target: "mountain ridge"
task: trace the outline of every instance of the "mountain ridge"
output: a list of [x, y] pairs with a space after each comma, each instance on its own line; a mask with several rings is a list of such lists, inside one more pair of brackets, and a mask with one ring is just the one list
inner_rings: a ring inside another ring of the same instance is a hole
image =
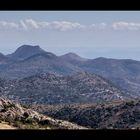
[[74, 60], [74, 61], [78, 60], [76, 61], [85, 61], [89, 59], [85, 58], [84, 58], [80, 56], [75, 53], [71, 52], [67, 53], [63, 55], [59, 56], [60, 58], [65, 59], [70, 61]]
[[[0, 76], [1, 78], [10, 79], [21, 79], [32, 75], [44, 73], [52, 73], [60, 75], [72, 75], [77, 73], [78, 72], [82, 72], [87, 71], [85, 72], [96, 74], [101, 76], [106, 79], [110, 80], [113, 84], [126, 91], [131, 93], [132, 95], [136, 97], [140, 97], [140, 81], [140, 61], [137, 61], [129, 59], [118, 59], [99, 57], [95, 59], [85, 59], [74, 53], [69, 53], [61, 56], [57, 56], [51, 52], [47, 52], [40, 48], [39, 46], [23, 45], [15, 51], [14, 53], [12, 53], [10, 57], [8, 56], [4, 56], [7, 58], [0, 62]], [[25, 52], [21, 50], [24, 50], [28, 52], [27, 50], [29, 50], [29, 54], [23, 53]], [[34, 50], [35, 47], [35, 51], [31, 52], [32, 48]], [[12, 56], [12, 55], [15, 59], [13, 61]], [[14, 56], [14, 55], [16, 51], [17, 57], [16, 55]], [[19, 55], [17, 52], [20, 52]]]
[[5, 95], [9, 98], [16, 101], [16, 100], [27, 104], [53, 104], [74, 103], [83, 103], [104, 102], [108, 102], [116, 100], [124, 100], [131, 97], [130, 95], [125, 92], [124, 92], [116, 87], [110, 82], [106, 80], [100, 76], [94, 74], [90, 74], [86, 72], [82, 72], [71, 76], [66, 76], [46, 73], [42, 74], [38, 74], [33, 76], [18, 80], [10, 80], [12, 81], [6, 80], [7, 81], [3, 80], [0, 81], [2, 86], [0, 88], [1, 88], [1, 92], [0, 94], [4, 94]]
[[20, 46], [20, 47], [16, 49], [16, 51], [6, 56], [14, 60], [19, 59], [17, 60], [22, 60], [27, 58], [33, 55], [38, 54], [44, 53], [47, 52], [39, 47], [41, 46], [35, 45], [36, 46], [28, 45], [24, 45]]

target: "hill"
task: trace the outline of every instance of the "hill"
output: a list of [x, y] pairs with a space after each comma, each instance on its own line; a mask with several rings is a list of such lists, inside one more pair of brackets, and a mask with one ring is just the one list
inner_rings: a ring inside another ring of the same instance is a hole
[[10, 99], [21, 102], [25, 104], [51, 104], [80, 103], [84, 103], [105, 102], [110, 102], [114, 100], [124, 100], [131, 97], [126, 93], [122, 91], [113, 85], [112, 83], [105, 79], [97, 75], [84, 72], [82, 73], [78, 73], [74, 75], [70, 76], [62, 76], [48, 73], [46, 74], [37, 75], [29, 77], [19, 80], [4, 80], [2, 79], [0, 80], [1, 84], [0, 88], [1, 90], [0, 94], [6, 96]]
[[0, 122], [1, 120], [0, 126], [2, 130], [2, 128], [6, 128], [11, 129], [11, 128], [20, 129], [86, 129], [85, 127], [79, 126], [75, 124], [65, 121], [54, 119], [50, 117], [40, 114], [37, 112], [30, 109], [26, 107], [24, 107], [17, 103], [14, 103], [6, 98], [4, 98], [0, 97]]
[[140, 101], [138, 100], [131, 100], [127, 101], [114, 101], [110, 103], [92, 104], [78, 104], [54, 105], [35, 105], [31, 108], [33, 108], [44, 114], [48, 115], [55, 118], [65, 120], [76, 123], [83, 126], [90, 128], [99, 129], [140, 129]]

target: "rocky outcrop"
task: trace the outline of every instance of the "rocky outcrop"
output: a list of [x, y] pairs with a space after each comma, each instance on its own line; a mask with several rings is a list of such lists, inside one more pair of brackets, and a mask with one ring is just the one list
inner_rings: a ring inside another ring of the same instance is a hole
[[13, 103], [13, 102], [5, 98], [0, 97], [0, 120], [3, 121], [8, 122], [13, 125], [15, 125], [17, 122], [23, 125], [38, 125], [39, 128], [47, 128], [49, 127], [51, 129], [87, 129], [85, 128], [69, 122], [60, 120], [54, 119], [50, 117], [40, 114], [37, 112], [27, 108], [23, 107], [17, 103]]

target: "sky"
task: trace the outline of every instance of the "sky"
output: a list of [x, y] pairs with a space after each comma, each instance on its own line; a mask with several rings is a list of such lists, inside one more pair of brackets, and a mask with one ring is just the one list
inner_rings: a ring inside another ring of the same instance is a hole
[[109, 58], [124, 59], [131, 59], [140, 60], [140, 11], [0, 11], [0, 52], [4, 54], [8, 54], [13, 52], [19, 47], [24, 44], [33, 45], [39, 45], [43, 49], [49, 52], [51, 52], [59, 56], [65, 54], [69, 52], [73, 52], [83, 57], [90, 58], [105, 57]]

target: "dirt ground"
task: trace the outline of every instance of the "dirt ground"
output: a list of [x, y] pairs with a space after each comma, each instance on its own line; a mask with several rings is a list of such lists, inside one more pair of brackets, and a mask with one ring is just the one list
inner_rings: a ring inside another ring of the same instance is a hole
[[15, 127], [8, 125], [9, 124], [5, 122], [1, 122], [0, 125], [0, 129], [17, 129]]

